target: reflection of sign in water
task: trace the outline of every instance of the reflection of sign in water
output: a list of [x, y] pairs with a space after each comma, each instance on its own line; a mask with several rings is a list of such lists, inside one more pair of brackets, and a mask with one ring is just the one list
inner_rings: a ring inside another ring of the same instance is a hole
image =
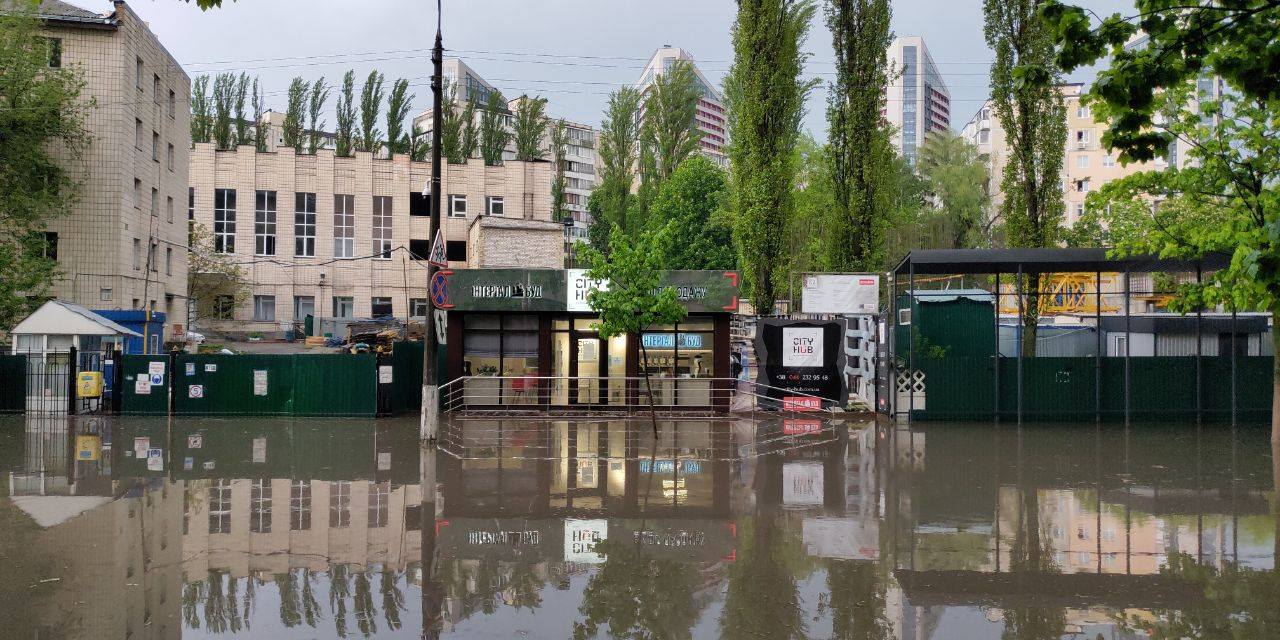
[[593, 520], [584, 520], [566, 519], [564, 527], [564, 561], [569, 562], [575, 562], [591, 564], [598, 564], [604, 562], [604, 557], [595, 551], [596, 544], [607, 539], [608, 524], [606, 520], [601, 519]]
[[541, 541], [541, 531], [535, 530], [472, 530], [467, 533], [467, 544], [472, 546], [489, 547], [494, 546], [516, 548], [539, 545]]
[[783, 409], [789, 411], [817, 411], [821, 410], [821, 399], [814, 396], [783, 396]]
[[879, 556], [878, 536], [879, 532], [877, 521], [872, 517], [863, 522], [852, 518], [804, 518], [802, 525], [802, 535], [806, 552], [809, 556], [857, 560], [877, 560]]
[[94, 435], [80, 435], [76, 437], [76, 459], [80, 461], [95, 461], [99, 459], [101, 450], [101, 437]]
[[783, 504], [797, 506], [815, 506], [823, 504], [823, 468], [821, 462], [790, 462], [783, 465]]
[[801, 435], [817, 433], [822, 430], [822, 423], [820, 420], [806, 419], [784, 419], [783, 431], [785, 435]]
[[[660, 459], [656, 460], [644, 459], [639, 460], [640, 473], [649, 473], [652, 467], [652, 473], [672, 473], [675, 469], [675, 461], [670, 459]], [[695, 474], [701, 472], [701, 461], [689, 459], [680, 460], [680, 472], [687, 474]]]
[[670, 349], [675, 348], [678, 339], [680, 349], [701, 349], [703, 345], [703, 335], [695, 333], [681, 333], [677, 334], [669, 333], [644, 333], [642, 337], [642, 343], [645, 348], [658, 349]]
[[782, 331], [783, 352], [782, 363], [783, 367], [821, 367], [823, 363], [823, 330], [819, 327], [784, 327]]
[[255, 438], [252, 443], [252, 462], [255, 463], [261, 464], [266, 462], [266, 454], [267, 442], [266, 438]]

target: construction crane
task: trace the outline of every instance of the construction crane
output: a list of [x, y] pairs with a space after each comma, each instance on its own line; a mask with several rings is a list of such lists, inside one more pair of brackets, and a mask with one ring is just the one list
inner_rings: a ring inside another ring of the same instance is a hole
[[[1096, 292], [1098, 273], [1055, 273], [1042, 276], [1040, 285], [1041, 293], [1039, 311], [1042, 315], [1113, 313], [1120, 309], [1106, 300], [1107, 292], [1115, 290], [1117, 273], [1101, 273], [1103, 297], [1101, 309], [1098, 308]], [[1019, 310], [1012, 283], [1002, 286], [1000, 313], [1005, 314], [1017, 314]]]

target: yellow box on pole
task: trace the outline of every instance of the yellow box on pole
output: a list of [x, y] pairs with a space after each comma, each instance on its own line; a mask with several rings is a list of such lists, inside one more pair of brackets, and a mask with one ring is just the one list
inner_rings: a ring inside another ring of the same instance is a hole
[[77, 380], [77, 396], [81, 398], [98, 398], [102, 396], [103, 388], [103, 384], [102, 373], [97, 371], [87, 371], [78, 373]]

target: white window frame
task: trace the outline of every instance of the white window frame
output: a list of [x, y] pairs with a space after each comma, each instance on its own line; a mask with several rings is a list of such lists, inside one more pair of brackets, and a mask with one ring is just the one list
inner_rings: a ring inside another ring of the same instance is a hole
[[449, 194], [449, 206], [448, 215], [452, 218], [465, 218], [467, 215], [467, 200], [466, 195], [460, 194]]
[[1104, 156], [1101, 162], [1103, 167], [1107, 167], [1108, 168], [1116, 166], [1116, 158], [1112, 155], [1109, 154]]
[[1076, 162], [1076, 168], [1083, 169], [1089, 168], [1089, 156], [1085, 154], [1078, 154]]
[[214, 220], [214, 252], [224, 254], [231, 254], [235, 252], [236, 219], [236, 189], [215, 189]]
[[392, 245], [393, 239], [393, 200], [391, 196], [373, 196], [372, 237], [372, 248], [375, 260], [391, 260]]
[[275, 256], [277, 251], [276, 241], [277, 223], [277, 192], [269, 190], [255, 190], [255, 206], [254, 233], [255, 237], [254, 256]]
[[354, 195], [344, 194], [334, 194], [333, 237], [334, 243], [333, 252], [334, 258], [351, 258], [355, 256], [355, 226]]
[[[503, 196], [490, 196], [486, 198], [486, 215], [504, 217], [505, 215], [505, 204]], [[497, 209], [495, 212], [495, 204]]]
[[316, 194], [308, 192], [295, 192], [294, 232], [295, 242], [294, 257], [315, 257], [317, 217], [316, 206]]
[[[275, 295], [253, 295], [253, 321], [258, 322], [275, 322], [276, 318], [275, 303]], [[270, 307], [270, 314], [266, 313], [268, 302]]]
[[[331, 312], [334, 318], [347, 318], [354, 317], [354, 297], [350, 296], [334, 296], [332, 301], [333, 305]], [[339, 303], [342, 302], [347, 309], [347, 314], [343, 315], [339, 315]]]

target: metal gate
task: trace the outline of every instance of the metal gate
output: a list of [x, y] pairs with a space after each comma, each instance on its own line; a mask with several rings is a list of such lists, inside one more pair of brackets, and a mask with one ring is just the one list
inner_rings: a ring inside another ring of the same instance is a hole
[[[82, 351], [72, 348], [66, 351], [51, 351], [22, 354], [26, 357], [25, 388], [25, 412], [29, 414], [64, 414], [91, 413], [110, 409], [110, 401], [113, 390], [112, 378], [116, 356], [113, 351]], [[83, 372], [98, 372], [102, 377], [101, 392], [83, 397], [77, 392], [77, 376]]]

